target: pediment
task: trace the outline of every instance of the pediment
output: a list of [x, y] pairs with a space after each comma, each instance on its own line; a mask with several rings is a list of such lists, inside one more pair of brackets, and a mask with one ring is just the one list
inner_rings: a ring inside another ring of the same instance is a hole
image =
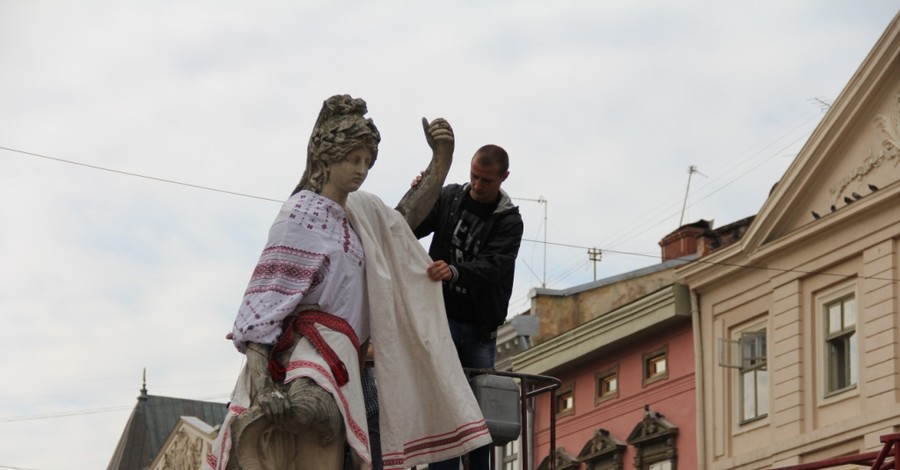
[[[560, 470], [571, 469], [578, 469], [581, 463], [563, 447], [557, 447], [555, 454], [555, 468]], [[538, 470], [547, 470], [550, 468], [551, 456], [549, 455], [544, 458], [538, 467]]]
[[742, 242], [744, 251], [748, 254], [800, 230], [813, 230], [816, 224], [824, 224], [831, 218], [847, 216], [879, 195], [880, 191], [900, 185], [900, 23], [897, 15], [831, 107], [784, 175], [773, 189]]
[[640, 447], [662, 440], [668, 439], [678, 434], [678, 427], [667, 420], [663, 415], [658, 412], [646, 409], [642, 421], [638, 423], [629, 435], [626, 443]]
[[591, 440], [588, 441], [582, 449], [578, 456], [579, 461], [588, 463], [599, 460], [606, 459], [620, 459], [626, 447], [625, 443], [610, 435], [609, 431], [603, 428], [596, 430]]

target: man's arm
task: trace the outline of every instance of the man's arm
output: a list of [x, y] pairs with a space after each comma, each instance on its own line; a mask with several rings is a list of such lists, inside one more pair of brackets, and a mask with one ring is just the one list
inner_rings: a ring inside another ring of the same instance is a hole
[[506, 274], [515, 269], [515, 262], [520, 245], [523, 232], [523, 225], [520, 215], [509, 215], [506, 220], [501, 220], [494, 226], [494, 230], [486, 244], [482, 247], [475, 260], [449, 265], [443, 260], [434, 261], [427, 269], [427, 273], [432, 280], [444, 280], [453, 282], [461, 287], [472, 288], [481, 288], [502, 282]]

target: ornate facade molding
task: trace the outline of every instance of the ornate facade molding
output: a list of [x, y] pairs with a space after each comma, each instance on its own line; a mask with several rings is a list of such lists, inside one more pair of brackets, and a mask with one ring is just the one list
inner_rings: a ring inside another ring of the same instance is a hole
[[895, 168], [900, 162], [900, 92], [898, 92], [894, 102], [894, 108], [889, 114], [880, 114], [875, 117], [876, 124], [881, 130], [884, 137], [880, 143], [880, 148], [876, 150], [870, 150], [868, 155], [859, 166], [854, 169], [846, 176], [830, 187], [829, 191], [832, 196], [832, 204], [837, 204], [847, 187], [856, 180], [862, 181], [868, 174], [889, 162], [893, 160]]

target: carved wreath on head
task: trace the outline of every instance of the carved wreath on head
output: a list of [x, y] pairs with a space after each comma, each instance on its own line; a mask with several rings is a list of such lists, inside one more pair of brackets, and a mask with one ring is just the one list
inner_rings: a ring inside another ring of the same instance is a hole
[[310, 137], [307, 152], [307, 163], [306, 170], [295, 192], [305, 188], [318, 193], [328, 177], [328, 164], [340, 161], [350, 152], [363, 145], [372, 153], [372, 164], [374, 164], [380, 140], [380, 134], [371, 118], [366, 118], [367, 106], [365, 100], [347, 95], [336, 95], [329, 98], [324, 102]]

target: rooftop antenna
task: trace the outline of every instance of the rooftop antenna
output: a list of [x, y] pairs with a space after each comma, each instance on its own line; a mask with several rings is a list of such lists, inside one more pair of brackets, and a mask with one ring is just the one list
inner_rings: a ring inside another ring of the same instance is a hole
[[679, 223], [678, 227], [680, 228], [683, 224], [683, 219], [686, 207], [691, 181], [692, 175], [695, 173], [702, 175], [700, 176], [708, 177], [696, 169], [698, 168], [694, 165], [689, 165], [689, 176], [687, 184], [687, 187], [684, 200]]
[[546, 277], [547, 243], [547, 207], [548, 201], [542, 195], [535, 199], [513, 197], [512, 199], [534, 202], [544, 205], [544, 209], [543, 225], [544, 229], [543, 252], [543, 271], [542, 288], [546, 288]]
[[815, 97], [811, 99], [810, 100], [810, 101], [814, 101], [820, 105], [820, 110], [825, 111], [826, 111], [830, 108], [832, 104], [828, 102], [824, 99], [820, 97]]

